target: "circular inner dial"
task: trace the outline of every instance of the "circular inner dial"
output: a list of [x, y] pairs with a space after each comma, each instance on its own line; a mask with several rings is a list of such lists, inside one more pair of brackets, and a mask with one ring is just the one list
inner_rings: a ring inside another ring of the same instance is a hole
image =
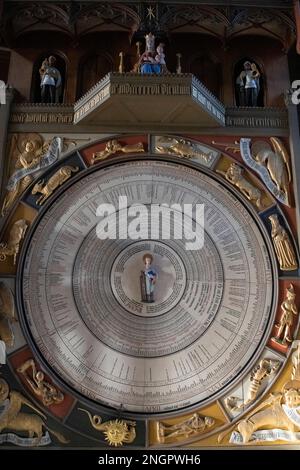
[[[258, 220], [226, 188], [209, 176], [187, 167], [168, 162], [142, 161], [118, 164], [85, 176], [60, 196], [42, 216], [29, 242], [24, 262], [21, 288], [27, 328], [39, 352], [60, 378], [79, 393], [99, 403], [135, 412], [152, 413], [171, 411], [213, 400], [240, 379], [256, 360], [266, 341], [268, 329], [273, 316], [272, 299], [274, 295], [271, 264]], [[201, 226], [186, 213], [185, 238], [181, 238], [175, 214], [185, 204], [204, 204], [204, 244], [200, 250], [187, 250], [187, 241], [197, 229], [200, 234]], [[160, 223], [151, 216], [152, 206], [162, 204], [178, 204], [171, 219], [171, 238], [164, 237]], [[139, 217], [141, 231], [148, 225], [148, 236], [142, 231], [143, 239], [124, 238], [126, 213], [129, 224]], [[97, 215], [97, 209], [103, 203], [115, 205], [117, 212], [108, 216], [106, 227], [97, 225], [103, 219]], [[132, 218], [123, 205], [119, 206], [119, 196], [126, 197], [129, 208], [138, 203], [146, 205], [144, 210]], [[116, 238], [100, 239], [98, 235], [106, 231], [112, 236], [115, 229]], [[151, 237], [151, 230], [159, 234], [159, 238]], [[151, 264], [145, 265], [147, 256]]]

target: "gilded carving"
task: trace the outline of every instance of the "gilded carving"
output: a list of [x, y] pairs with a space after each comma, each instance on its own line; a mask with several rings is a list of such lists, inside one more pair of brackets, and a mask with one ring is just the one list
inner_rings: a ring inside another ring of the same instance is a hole
[[[16, 391], [10, 391], [8, 383], [4, 379], [0, 379], [0, 406], [1, 410], [0, 421], [0, 443], [11, 442], [17, 445], [27, 446], [38, 445], [42, 443], [47, 445], [51, 442], [48, 434], [46, 433], [43, 437], [43, 428], [47, 429], [52, 434], [62, 443], [68, 443], [69, 441], [60, 433], [49, 428], [45, 421], [47, 419], [45, 415], [20, 393]], [[27, 433], [28, 437], [25, 438], [11, 433], [4, 435], [2, 434], [3, 430], [10, 430], [19, 433], [17, 432]], [[21, 411], [22, 406], [26, 406], [32, 409], [36, 414], [31, 414]]]
[[115, 446], [115, 447], [123, 445], [125, 443], [131, 443], [135, 440], [136, 436], [136, 429], [135, 431], [136, 421], [120, 420], [120, 419], [105, 421], [107, 422], [102, 423], [102, 418], [98, 415], [92, 416], [89, 411], [81, 408], [77, 408], [87, 414], [94, 429], [103, 432], [106, 440], [110, 446]]
[[5, 261], [8, 256], [12, 256], [14, 266], [16, 263], [17, 255], [19, 251], [20, 247], [20, 241], [24, 238], [28, 225], [24, 219], [20, 219], [14, 223], [11, 229], [8, 237], [8, 241], [0, 243], [0, 261]]
[[221, 171], [222, 170], [217, 170], [217, 172], [223, 175], [225, 179], [238, 188], [243, 195], [250, 201], [254, 203], [259, 210], [261, 210], [264, 208], [262, 200], [262, 192], [245, 178], [243, 175], [245, 171], [239, 165], [233, 162], [225, 172]]
[[277, 214], [272, 214], [269, 218], [272, 227], [271, 234], [273, 244], [275, 251], [280, 267], [281, 271], [289, 271], [297, 269], [298, 265], [294, 249], [290, 239], [286, 231], [280, 224], [278, 218]]
[[91, 162], [92, 164], [96, 162], [96, 161], [100, 161], [105, 159], [112, 155], [113, 155], [119, 152], [128, 153], [136, 153], [145, 152], [144, 147], [142, 142], [137, 143], [135, 144], [131, 144], [123, 145], [119, 142], [114, 139], [107, 142], [105, 147], [102, 151], [94, 153], [92, 157]]
[[168, 424], [161, 421], [156, 423], [157, 427], [157, 437], [159, 442], [163, 444], [175, 442], [179, 440], [185, 440], [185, 439], [199, 435], [203, 433], [213, 426], [215, 422], [214, 418], [206, 416], [202, 416], [196, 411], [192, 416], [184, 419], [175, 424]]
[[[295, 353], [293, 353], [292, 358], [293, 370], [292, 368], [291, 380], [285, 383], [280, 393], [271, 393], [268, 398], [261, 403], [244, 419], [237, 422], [234, 426], [236, 429], [232, 434], [229, 441], [234, 444], [244, 444], [258, 442], [283, 440], [284, 441], [294, 442], [300, 440], [300, 416], [299, 412], [300, 406], [300, 342]], [[233, 429], [230, 428], [219, 435], [218, 440], [220, 443], [226, 435]]]
[[158, 140], [158, 145], [155, 146], [155, 151], [158, 153], [165, 154], [176, 155], [180, 157], [190, 159], [195, 158], [199, 158], [203, 160], [207, 163], [210, 163], [213, 158], [213, 153], [209, 152], [207, 153], [197, 148], [197, 145], [188, 140], [172, 138], [164, 137], [160, 137]]
[[294, 319], [298, 314], [297, 307], [295, 301], [296, 293], [295, 295], [294, 287], [291, 283], [286, 290], [286, 296], [284, 300], [281, 305], [281, 309], [282, 313], [278, 324], [275, 325], [277, 329], [276, 334], [271, 340], [281, 345], [285, 345], [292, 342], [292, 328]]
[[32, 194], [34, 195], [38, 193], [42, 194], [36, 201], [36, 205], [41, 205], [52, 195], [54, 191], [72, 176], [72, 174], [78, 171], [80, 167], [74, 167], [66, 165], [68, 166], [63, 166], [56, 172], [50, 178], [45, 185], [43, 179], [37, 182], [34, 186], [32, 190]]
[[5, 345], [9, 347], [13, 346], [14, 342], [14, 336], [12, 328], [12, 322], [16, 321], [15, 312], [14, 300], [13, 295], [11, 291], [4, 282], [0, 282], [0, 340], [4, 341]]
[[7, 186], [7, 192], [2, 206], [1, 215], [4, 216], [15, 202], [32, 182], [34, 178], [33, 174], [38, 171], [53, 164], [57, 160], [62, 149], [62, 139], [58, 137], [53, 138], [51, 142], [50, 141], [44, 142], [41, 136], [37, 134], [31, 134], [18, 138], [16, 134], [12, 136], [10, 154], [9, 158], [12, 162], [12, 171]]
[[286, 205], [291, 206], [291, 196], [289, 188], [289, 185], [291, 181], [291, 172], [289, 162], [290, 159], [287, 151], [280, 139], [271, 136], [270, 141], [272, 145], [265, 141], [257, 141], [253, 143], [250, 149], [251, 139], [247, 138], [240, 138], [240, 151], [243, 159], [248, 166], [259, 175], [266, 186], [277, 200]]
[[33, 393], [42, 400], [42, 403], [46, 406], [48, 406], [61, 403], [64, 399], [64, 394], [46, 380], [43, 371], [37, 370], [36, 365], [33, 359], [29, 359], [22, 364], [17, 370], [23, 376]]
[[251, 404], [257, 397], [261, 388], [263, 380], [264, 380], [277, 371], [280, 365], [280, 362], [276, 360], [266, 359], [262, 359], [252, 371], [250, 375], [250, 387], [245, 402], [244, 400], [234, 396], [227, 397], [225, 401], [225, 405], [231, 412], [235, 412], [243, 409]]
[[290, 205], [289, 183], [291, 182], [291, 173], [289, 163], [289, 156], [285, 148], [280, 139], [271, 136], [270, 140], [272, 144], [272, 148], [267, 142], [261, 141], [254, 142], [252, 146], [252, 151], [254, 159], [261, 167], [266, 168], [268, 173], [265, 177], [269, 177], [275, 184], [279, 193], [285, 197], [286, 204]]

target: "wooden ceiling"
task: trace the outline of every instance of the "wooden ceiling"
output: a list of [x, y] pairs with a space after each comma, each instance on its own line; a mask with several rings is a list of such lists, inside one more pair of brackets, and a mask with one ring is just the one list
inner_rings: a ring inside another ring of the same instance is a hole
[[284, 49], [288, 50], [295, 39], [295, 24], [292, 5], [292, 1], [282, 1], [262, 2], [246, 1], [230, 2], [231, 6], [226, 2], [217, 1], [195, 2], [164, 2], [157, 2], [145, 3], [134, 1], [129, 2], [73, 1], [33, 1], [2, 1], [2, 14], [0, 30], [3, 45], [13, 47], [14, 42], [25, 34], [34, 31], [44, 31], [64, 33], [75, 42], [91, 32], [118, 31], [127, 32], [130, 40], [151, 31], [158, 36], [167, 36], [177, 33], [191, 33], [208, 34], [221, 40], [224, 45], [234, 38], [244, 35], [257, 35], [270, 37], [280, 41]]

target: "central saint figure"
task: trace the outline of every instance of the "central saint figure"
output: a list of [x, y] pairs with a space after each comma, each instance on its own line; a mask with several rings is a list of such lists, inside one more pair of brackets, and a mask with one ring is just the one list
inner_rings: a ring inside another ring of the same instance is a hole
[[144, 302], [150, 303], [154, 302], [154, 288], [157, 278], [157, 274], [155, 270], [151, 266], [153, 261], [153, 257], [150, 253], [146, 253], [143, 257], [143, 261], [146, 268], [141, 272], [140, 278], [141, 290], [141, 301]]

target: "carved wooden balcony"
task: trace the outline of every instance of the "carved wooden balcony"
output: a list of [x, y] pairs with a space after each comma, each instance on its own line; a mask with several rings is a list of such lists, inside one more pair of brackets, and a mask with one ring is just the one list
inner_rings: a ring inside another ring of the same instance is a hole
[[207, 127], [225, 127], [225, 107], [204, 85], [191, 74], [142, 75], [130, 73], [125, 74], [111, 73], [107, 75], [79, 100], [74, 105], [74, 123], [95, 124], [100, 126], [107, 125], [134, 127], [147, 126], [152, 129], [161, 127], [167, 124], [169, 128], [180, 125], [184, 128]]
[[13, 105], [9, 119], [11, 129], [17, 132], [31, 132], [34, 128], [38, 132], [45, 132], [50, 129], [54, 132], [121, 132], [134, 131], [158, 132], [217, 133], [223, 133], [250, 134], [270, 135], [275, 133], [279, 135], [287, 135], [288, 129], [288, 113], [286, 108], [256, 107], [257, 108], [226, 107], [197, 79], [192, 74], [172, 75], [150, 75], [109, 73], [75, 104], [38, 104], [25, 103]]

